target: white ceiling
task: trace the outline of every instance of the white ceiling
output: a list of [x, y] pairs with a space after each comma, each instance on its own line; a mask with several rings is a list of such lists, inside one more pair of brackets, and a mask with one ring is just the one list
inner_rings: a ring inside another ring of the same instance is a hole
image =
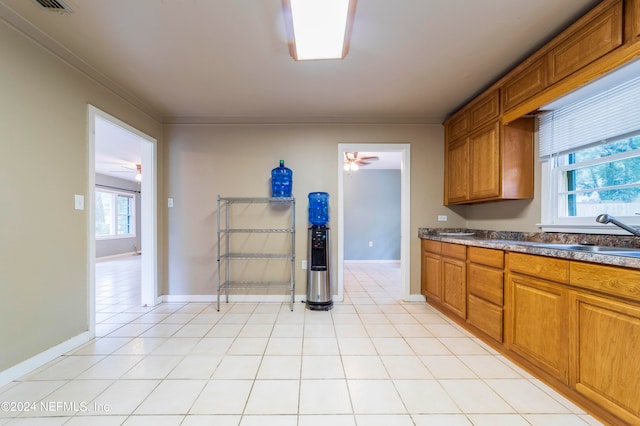
[[0, 0], [0, 17], [162, 122], [250, 123], [269, 122], [341, 122], [438, 123], [599, 2], [589, 0], [358, 0], [349, 54], [344, 60], [296, 62], [289, 55], [279, 0], [63, 0], [74, 12], [65, 15], [45, 10], [33, 0]]
[[95, 172], [101, 174], [115, 177], [131, 181], [135, 181], [135, 176], [137, 172], [136, 165], [141, 163], [141, 159], [142, 141], [140, 137], [96, 115], [95, 124]]

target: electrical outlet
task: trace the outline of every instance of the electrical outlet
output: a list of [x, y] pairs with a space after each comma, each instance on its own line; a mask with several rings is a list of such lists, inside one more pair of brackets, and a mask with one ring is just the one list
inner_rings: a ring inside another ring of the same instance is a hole
[[174, 201], [173, 198], [168, 198], [167, 206], [170, 208], [172, 208], [174, 203], [172, 202]]
[[302, 260], [301, 263], [301, 268], [302, 270], [306, 270], [307, 268], [307, 260]]
[[447, 219], [448, 219], [446, 215], [438, 215], [438, 221], [447, 221]]
[[368, 245], [369, 247], [373, 247], [373, 241], [369, 241]]

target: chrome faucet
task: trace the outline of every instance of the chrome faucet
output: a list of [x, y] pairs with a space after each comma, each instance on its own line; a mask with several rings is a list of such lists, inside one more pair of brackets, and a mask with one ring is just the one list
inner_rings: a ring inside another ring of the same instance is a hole
[[597, 216], [596, 221], [603, 224], [613, 223], [615, 225], [627, 231], [636, 236], [640, 236], [640, 231], [637, 230], [615, 219], [614, 217], [607, 214], [601, 214]]

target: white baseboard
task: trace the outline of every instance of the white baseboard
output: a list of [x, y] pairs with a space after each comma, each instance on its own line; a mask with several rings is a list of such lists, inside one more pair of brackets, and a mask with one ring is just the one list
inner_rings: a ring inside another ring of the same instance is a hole
[[409, 302], [421, 302], [425, 303], [426, 301], [426, 299], [424, 295], [418, 294], [411, 294], [407, 297], [409, 298], [405, 298], [404, 301]]
[[96, 257], [96, 261], [106, 260], [118, 258], [128, 256], [140, 255], [142, 253], [138, 252], [132, 252], [134, 251], [130, 252], [122, 253], [117, 254], [99, 257]]
[[75, 349], [88, 342], [94, 338], [94, 333], [87, 331], [42, 352], [5, 370], [0, 372], [0, 387], [1, 387], [31, 372], [49, 362]]
[[347, 263], [395, 263], [399, 264], [401, 260], [345, 260], [342, 262]]

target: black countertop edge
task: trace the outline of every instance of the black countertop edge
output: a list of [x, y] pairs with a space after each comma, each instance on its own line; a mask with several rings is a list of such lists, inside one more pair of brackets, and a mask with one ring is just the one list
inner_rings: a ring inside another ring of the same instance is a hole
[[[640, 248], [640, 238], [612, 235], [580, 234], [545, 233], [530, 233], [507, 231], [495, 231], [453, 228], [418, 228], [418, 234], [419, 238], [478, 247], [530, 254], [616, 266], [629, 268], [640, 269], [640, 258], [621, 256], [616, 255], [541, 247], [537, 245], [541, 243], [578, 244], [588, 244]], [[467, 236], [439, 235], [443, 232], [451, 233], [474, 234]]]

